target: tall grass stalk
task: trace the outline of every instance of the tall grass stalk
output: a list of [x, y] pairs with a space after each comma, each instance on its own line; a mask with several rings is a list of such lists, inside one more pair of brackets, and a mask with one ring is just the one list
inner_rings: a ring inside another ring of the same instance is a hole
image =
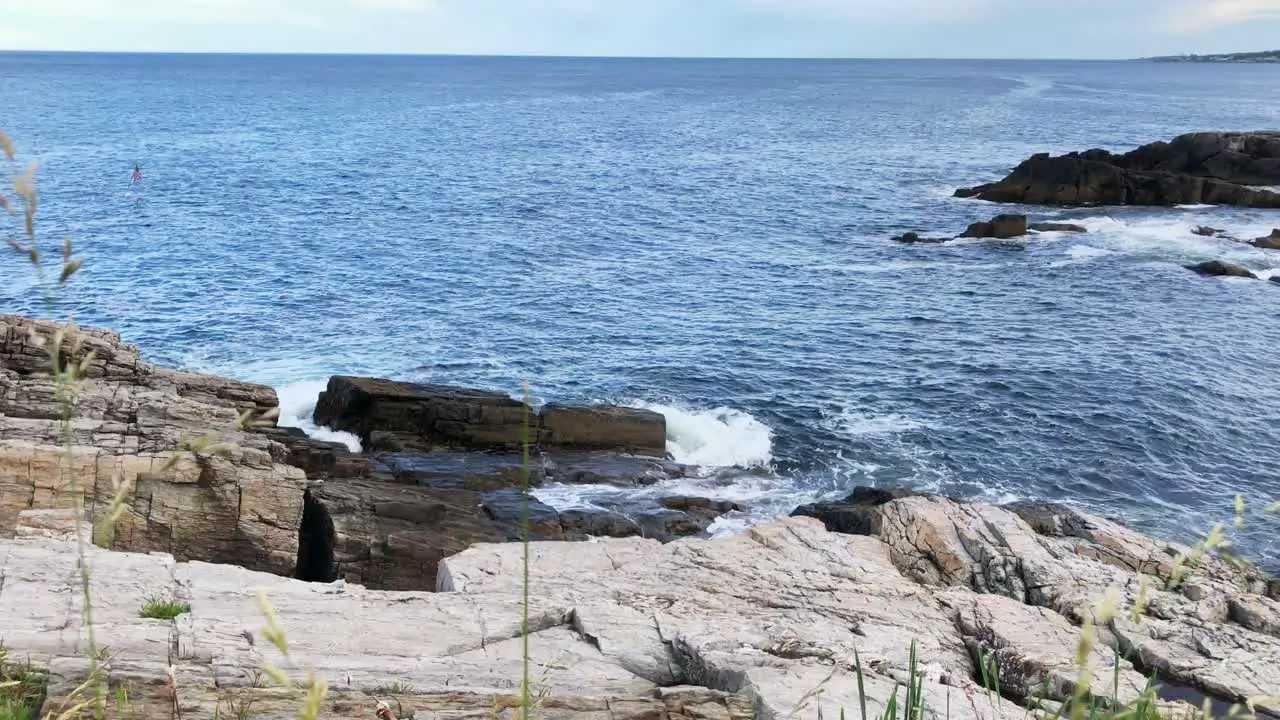
[[522, 720], [529, 720], [533, 704], [530, 683], [530, 653], [529, 649], [530, 635], [529, 613], [530, 605], [530, 526], [531, 522], [530, 413], [530, 397], [529, 386], [526, 381], [522, 384], [523, 406], [522, 439], [522, 516], [521, 525], [523, 553], [522, 558], [522, 667], [521, 700]]

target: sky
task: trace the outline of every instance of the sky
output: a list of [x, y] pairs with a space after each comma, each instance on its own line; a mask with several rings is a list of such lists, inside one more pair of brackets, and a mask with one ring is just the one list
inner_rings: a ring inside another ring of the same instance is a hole
[[126, 51], [662, 56], [795, 57], [1124, 58], [1159, 54], [1231, 52], [1280, 48], [1280, 0], [0, 0], [0, 49]]

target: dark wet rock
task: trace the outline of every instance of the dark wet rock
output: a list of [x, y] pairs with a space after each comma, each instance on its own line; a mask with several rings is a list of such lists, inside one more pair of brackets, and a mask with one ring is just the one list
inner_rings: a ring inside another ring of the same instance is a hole
[[1275, 283], [1280, 284], [1280, 275], [1274, 275], [1269, 278], [1269, 281]]
[[1204, 276], [1225, 276], [1258, 279], [1254, 273], [1240, 266], [1218, 260], [1213, 260], [1185, 266], [1186, 268]]
[[[566, 510], [559, 515], [566, 540], [579, 540], [591, 537], [640, 537], [666, 542], [685, 537], [701, 536], [721, 514], [708, 510], [716, 505], [716, 501], [704, 500], [703, 509], [684, 510], [664, 508], [629, 511], [621, 508], [601, 509], [578, 509]], [[727, 503], [725, 513], [738, 507]]]
[[739, 511], [743, 509], [740, 505], [731, 501], [685, 496], [674, 496], [661, 499], [659, 503], [664, 508], [708, 516], [713, 518], [717, 518], [730, 512]]
[[1084, 233], [1088, 232], [1087, 228], [1078, 224], [1051, 222], [1041, 222], [1028, 224], [1028, 229], [1039, 232], [1063, 232]]
[[[521, 453], [507, 452], [470, 452], [441, 451], [429, 453], [385, 453], [378, 456], [377, 461], [381, 467], [395, 482], [433, 488], [485, 491], [522, 486], [526, 471], [526, 465]], [[527, 464], [530, 487], [537, 487], [543, 484], [545, 476], [542, 466], [535, 456]]]
[[1258, 248], [1280, 250], [1280, 228], [1276, 228], [1267, 236], [1260, 237], [1253, 240], [1250, 244]]
[[1008, 176], [998, 182], [956, 190], [957, 197], [973, 197], [994, 202], [1073, 206], [1114, 205], [1167, 206], [1182, 204], [1205, 204], [1263, 208], [1280, 208], [1280, 194], [1248, 186], [1280, 184], [1280, 133], [1259, 132], [1251, 133], [1194, 133], [1177, 137], [1171, 142], [1155, 142], [1121, 155], [1098, 149], [1055, 157], [1045, 153], [1035, 155], [1018, 165]]
[[1026, 235], [1028, 229], [1027, 216], [1015, 214], [1001, 214], [996, 216], [989, 221], [972, 223], [961, 236], [968, 238], [984, 238], [1007, 239]]
[[455, 387], [399, 382], [375, 378], [334, 376], [318, 400], [313, 419], [317, 424], [358, 435], [367, 450], [383, 449], [490, 448], [513, 448], [521, 446], [525, 439], [527, 412], [524, 404], [501, 393]]
[[544, 406], [538, 417], [540, 442], [546, 446], [580, 450], [608, 450], [664, 456], [666, 452], [666, 423], [663, 414], [643, 409], [603, 405], [587, 406], [570, 406], [551, 404]]
[[851, 493], [840, 501], [814, 503], [797, 507], [790, 515], [811, 517], [821, 520], [829, 531], [857, 535], [875, 535], [880, 532], [880, 521], [882, 516], [877, 508], [895, 499], [914, 497], [921, 494], [905, 489], [887, 489], [858, 486]]
[[544, 453], [542, 457], [542, 467], [548, 481], [569, 484], [609, 485], [619, 487], [645, 486], [668, 480], [684, 477], [687, 473], [687, 467], [664, 458], [606, 453], [572, 453], [553, 451]]
[[[505, 528], [515, 528], [517, 532], [521, 531], [526, 505], [526, 494], [519, 488], [509, 488], [486, 493], [482, 497], [481, 506], [486, 514]], [[552, 540], [565, 539], [559, 512], [532, 496], [527, 497], [530, 530], [531, 539]]]
[[938, 237], [936, 238], [927, 237], [923, 237], [914, 232], [908, 232], [901, 235], [894, 237], [893, 241], [906, 244], [938, 244], [946, 242], [953, 238]]
[[269, 437], [278, 443], [272, 447], [273, 461], [287, 464], [302, 469], [309, 478], [346, 477], [357, 477], [363, 475], [368, 462], [366, 457], [352, 453], [345, 444], [312, 439], [298, 428], [283, 427], [259, 428], [255, 432]]
[[1226, 234], [1224, 230], [1219, 229], [1208, 226], [1198, 226], [1192, 230], [1192, 233], [1204, 237], [1216, 237], [1225, 236]]
[[368, 587], [395, 590], [434, 590], [437, 562], [460, 551], [478, 542], [501, 542], [519, 538], [519, 519], [493, 517], [482, 507], [480, 494], [469, 490], [432, 488], [403, 484], [378, 477], [325, 482], [308, 490], [299, 545], [298, 578], [324, 582], [341, 579]]
[[[402, 590], [434, 590], [437, 562], [476, 543], [521, 541], [526, 499], [523, 487], [523, 469], [520, 456], [512, 453], [475, 453], [439, 452], [424, 454], [386, 454], [372, 460], [366, 477], [340, 478], [314, 484], [308, 492], [300, 541], [298, 576], [307, 580], [328, 581], [341, 578], [367, 587]], [[719, 516], [740, 508], [735, 504], [707, 499], [682, 497], [618, 501], [602, 508], [578, 509], [560, 512], [529, 495], [529, 535], [534, 540], [581, 540], [591, 537], [644, 537], [666, 542], [682, 537], [702, 535]], [[541, 471], [531, 477], [531, 487], [543, 482]]]
[[475, 389], [401, 382], [375, 378], [334, 376], [318, 400], [313, 419], [319, 425], [357, 434], [367, 451], [404, 451], [515, 449], [526, 443], [584, 451], [605, 450], [665, 456], [666, 418], [659, 413], [635, 408], [599, 405], [589, 406], [548, 405], [535, 415], [521, 402], [501, 393]]

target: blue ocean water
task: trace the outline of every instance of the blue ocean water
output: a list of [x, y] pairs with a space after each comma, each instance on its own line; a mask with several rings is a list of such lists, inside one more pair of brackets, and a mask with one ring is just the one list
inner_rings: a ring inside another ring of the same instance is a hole
[[[1280, 225], [1280, 213], [1204, 208], [1031, 211], [1089, 226], [1090, 234], [909, 248], [887, 240], [901, 231], [953, 232], [1002, 208], [948, 196], [955, 187], [995, 179], [1032, 152], [1127, 147], [1188, 131], [1280, 127], [1280, 67], [1088, 62], [643, 60], [0, 54], [0, 123], [41, 163], [41, 233], [52, 246], [71, 236], [87, 264], [66, 307], [83, 322], [116, 327], [156, 362], [274, 384], [298, 417], [329, 373], [361, 373], [518, 391], [526, 380], [537, 398], [647, 404], [667, 412], [676, 457], [727, 469], [693, 481], [696, 490], [744, 500], [750, 522], [859, 484], [902, 485], [984, 499], [1053, 498], [1103, 512], [1165, 536], [1187, 541], [1231, 514], [1235, 491], [1257, 503], [1280, 498], [1280, 286], [1199, 278], [1178, 265], [1216, 257], [1280, 274], [1280, 253], [1190, 234], [1202, 222], [1252, 238]], [[0, 255], [0, 310], [45, 314], [20, 261]], [[1280, 559], [1275, 522], [1255, 517], [1246, 550], [1274, 566]], [[591, 502], [590, 494], [552, 490], [555, 503]], [[147, 175], [139, 189], [128, 182], [135, 161]]]

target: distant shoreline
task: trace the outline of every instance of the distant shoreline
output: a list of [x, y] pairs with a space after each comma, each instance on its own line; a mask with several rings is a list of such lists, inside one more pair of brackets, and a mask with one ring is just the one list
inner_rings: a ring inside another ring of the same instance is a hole
[[1280, 63], [1280, 50], [1269, 51], [1202, 55], [1192, 54], [1142, 58], [1142, 60], [1154, 62], [1220, 63]]

